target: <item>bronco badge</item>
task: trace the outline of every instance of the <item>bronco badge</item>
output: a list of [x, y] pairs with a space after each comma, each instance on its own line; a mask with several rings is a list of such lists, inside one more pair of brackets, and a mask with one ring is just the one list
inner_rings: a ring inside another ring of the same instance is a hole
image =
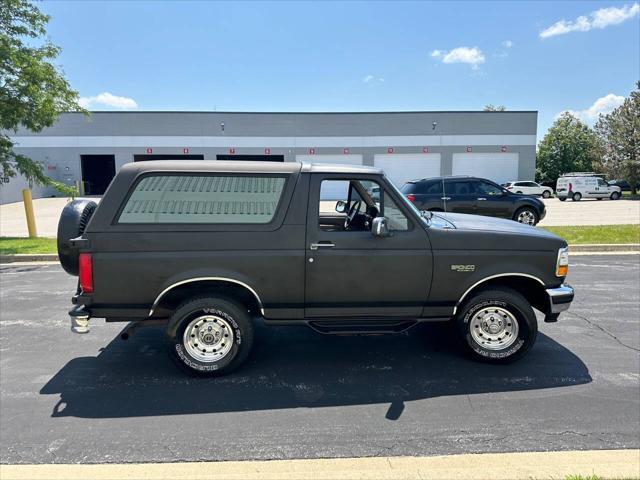
[[452, 271], [461, 272], [471, 272], [475, 271], [475, 266], [474, 264], [471, 264], [467, 265], [451, 265], [451, 267], [450, 267]]

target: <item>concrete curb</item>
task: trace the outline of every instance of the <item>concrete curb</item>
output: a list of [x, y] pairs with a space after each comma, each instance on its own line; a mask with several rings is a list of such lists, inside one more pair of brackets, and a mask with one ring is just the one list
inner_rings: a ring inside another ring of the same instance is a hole
[[269, 480], [320, 479], [326, 480], [339, 479], [429, 479], [474, 480], [488, 478], [495, 480], [546, 479], [563, 479], [569, 475], [598, 476], [604, 478], [637, 478], [640, 470], [640, 450], [602, 450], [594, 451], [538, 452], [456, 455], [427, 457], [383, 457], [287, 460], [172, 463], [72, 465], [68, 464], [30, 465], [0, 465], [0, 477], [4, 480], [14, 480], [63, 479], [70, 480], [91, 478], [96, 480], [129, 479], [161, 480], [178, 478], [182, 480], [245, 480], [252, 479]]
[[[592, 254], [617, 252], [634, 253], [640, 252], [640, 244], [584, 244], [582, 245], [569, 245], [570, 253], [594, 253]], [[58, 262], [58, 254], [2, 254], [0, 257], [0, 264], [31, 262]]]
[[33, 262], [58, 262], [58, 254], [0, 254], [0, 264], [10, 263]]
[[635, 252], [640, 251], [640, 244], [634, 243], [636, 244], [591, 244], [569, 245], [569, 249], [570, 253], [595, 252]]

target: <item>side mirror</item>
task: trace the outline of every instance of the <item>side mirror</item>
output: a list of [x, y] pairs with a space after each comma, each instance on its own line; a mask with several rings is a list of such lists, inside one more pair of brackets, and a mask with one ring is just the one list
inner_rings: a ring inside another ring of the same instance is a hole
[[373, 236], [380, 237], [387, 237], [391, 235], [388, 226], [388, 221], [386, 217], [377, 217], [373, 219], [371, 233], [372, 231]]
[[336, 212], [341, 213], [345, 213], [347, 205], [346, 202], [342, 201], [338, 201], [336, 204], [335, 209]]

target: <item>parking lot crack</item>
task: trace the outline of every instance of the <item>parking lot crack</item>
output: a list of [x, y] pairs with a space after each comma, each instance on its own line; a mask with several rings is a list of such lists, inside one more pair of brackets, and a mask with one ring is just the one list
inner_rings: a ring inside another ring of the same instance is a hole
[[578, 318], [586, 322], [596, 328], [600, 330], [604, 333], [609, 336], [621, 345], [636, 352], [640, 352], [640, 349], [634, 347], [623, 342], [615, 335], [593, 321], [589, 320], [587, 317], [577, 314], [574, 312], [565, 312], [568, 314]]

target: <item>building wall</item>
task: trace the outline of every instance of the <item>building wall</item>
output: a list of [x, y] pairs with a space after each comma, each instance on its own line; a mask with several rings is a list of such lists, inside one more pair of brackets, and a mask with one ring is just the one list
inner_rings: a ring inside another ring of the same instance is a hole
[[[393, 149], [393, 153], [417, 153], [427, 149], [431, 153], [441, 153], [441, 171], [443, 175], [451, 175], [453, 154], [467, 151], [492, 153], [505, 151], [519, 153], [518, 180], [533, 179], [535, 175], [535, 157], [537, 112], [407, 112], [385, 113], [236, 113], [214, 112], [95, 112], [89, 117], [79, 114], [63, 114], [57, 123], [37, 134], [22, 129], [13, 136], [17, 152], [42, 162], [48, 175], [69, 185], [81, 179], [80, 155], [115, 154], [116, 169], [133, 160], [133, 154], [144, 154], [151, 148], [153, 154], [183, 154], [186, 148], [189, 154], [203, 154], [205, 159], [215, 159], [218, 154], [252, 154], [263, 155], [268, 148], [271, 155], [284, 155], [285, 161], [294, 161], [296, 156], [311, 153], [341, 155], [348, 149], [348, 154], [362, 154], [364, 165], [373, 165], [374, 155]], [[0, 187], [0, 203], [6, 203], [20, 200], [20, 180], [16, 179]], [[51, 189], [35, 189], [34, 197], [56, 195]]]

